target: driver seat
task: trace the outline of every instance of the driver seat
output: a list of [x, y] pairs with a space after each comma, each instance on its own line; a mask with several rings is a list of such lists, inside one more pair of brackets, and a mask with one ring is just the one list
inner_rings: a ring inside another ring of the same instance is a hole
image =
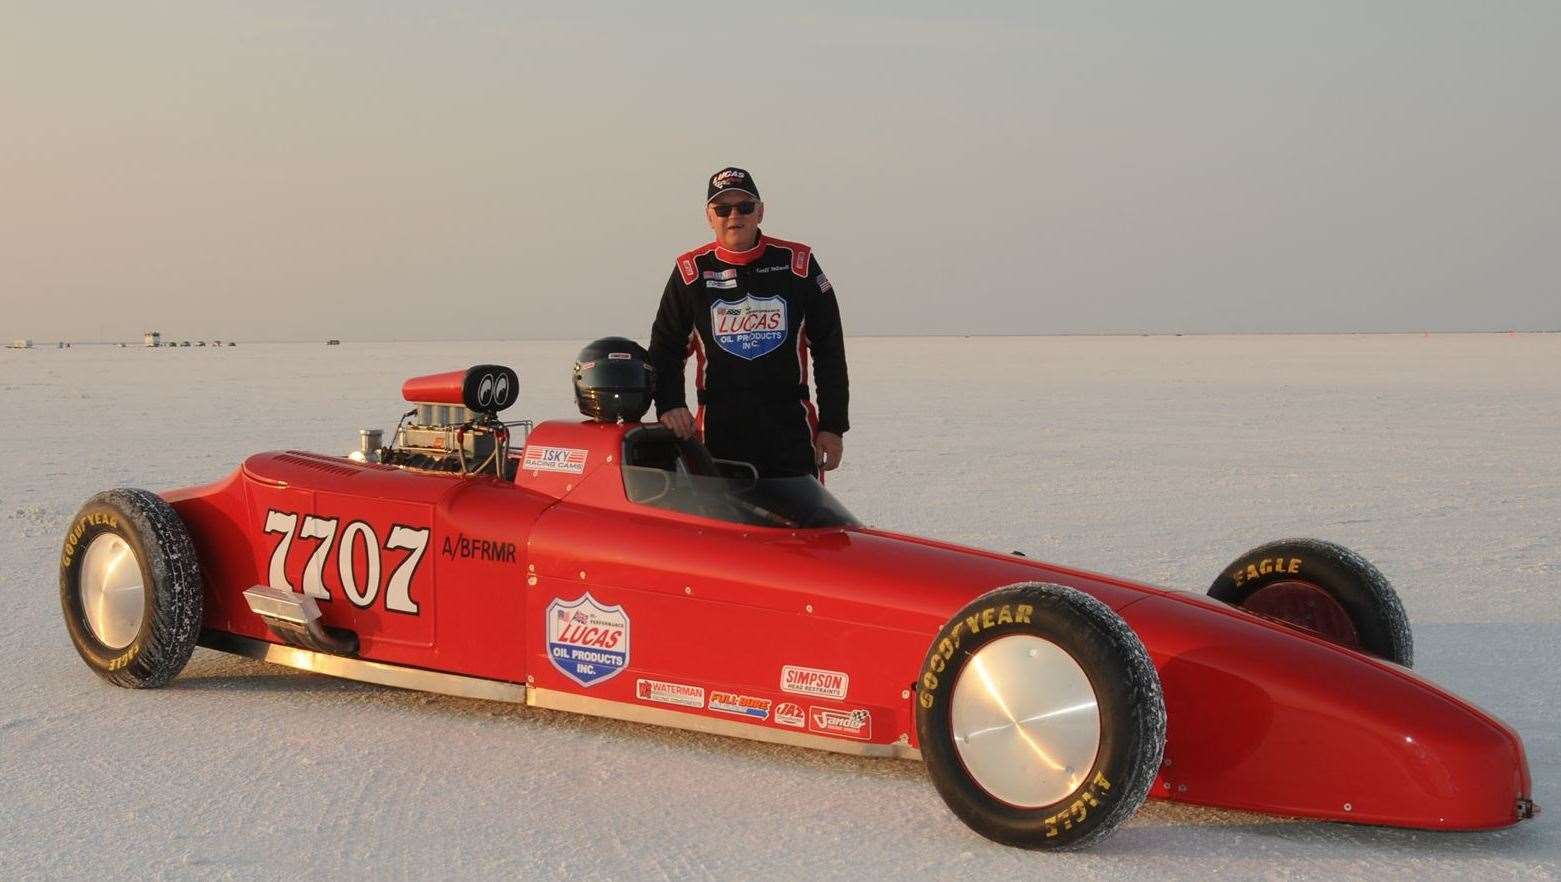
[[719, 476], [721, 472], [716, 462], [706, 447], [696, 439], [680, 439], [669, 429], [658, 424], [649, 424], [630, 430], [624, 436], [623, 463], [628, 466], [652, 468], [670, 472], [679, 472], [699, 476]]

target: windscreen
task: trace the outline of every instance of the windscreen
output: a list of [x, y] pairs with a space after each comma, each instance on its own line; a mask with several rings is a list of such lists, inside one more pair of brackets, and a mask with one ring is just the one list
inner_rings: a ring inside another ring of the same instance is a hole
[[799, 529], [857, 526], [860, 522], [814, 478], [810, 476], [771, 478], [703, 476], [648, 467], [625, 466], [622, 470], [627, 496], [632, 502], [744, 525]]

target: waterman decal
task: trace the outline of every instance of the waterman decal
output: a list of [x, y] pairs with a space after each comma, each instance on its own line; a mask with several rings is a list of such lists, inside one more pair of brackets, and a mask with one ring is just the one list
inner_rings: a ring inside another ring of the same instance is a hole
[[805, 724], [805, 717], [802, 707], [794, 702], [784, 702], [774, 708], [774, 719], [776, 724], [798, 728], [803, 728]]
[[636, 697], [641, 700], [699, 708], [705, 704], [705, 690], [701, 687], [655, 680], [640, 679], [636, 680]]
[[809, 721], [809, 730], [817, 733], [841, 736], [864, 740], [871, 739], [871, 718], [868, 711], [860, 708], [848, 710], [816, 707], [810, 707]]
[[[334, 550], [337, 554], [337, 572], [343, 592], [354, 607], [367, 608], [375, 604], [380, 592], [382, 561], [385, 551], [400, 550], [410, 552], [399, 563], [384, 585], [384, 606], [387, 611], [415, 615], [419, 613], [419, 604], [411, 595], [411, 584], [428, 545], [430, 533], [428, 529], [394, 524], [382, 547], [375, 530], [366, 521], [352, 520], [340, 533], [340, 542], [336, 541], [339, 519], [305, 515], [299, 526], [299, 514], [271, 509], [267, 513], [263, 532], [282, 535], [270, 558], [267, 578], [269, 587], [306, 594], [319, 600], [329, 601], [333, 598], [322, 577], [328, 556]], [[305, 564], [301, 577], [301, 589], [295, 588], [286, 571], [288, 553], [295, 536], [300, 540], [321, 540]], [[361, 544], [364, 548], [364, 572], [358, 572], [356, 548]]]
[[461, 533], [454, 537], [445, 536], [441, 548], [441, 554], [452, 560], [458, 558], [465, 559], [469, 558], [500, 563], [516, 563], [516, 544], [512, 542], [502, 542], [470, 538]]
[[846, 696], [849, 684], [849, 676], [843, 673], [832, 671], [793, 666], [784, 666], [781, 672], [780, 687], [784, 692], [843, 700]]
[[587, 460], [587, 451], [582, 449], [554, 447], [526, 446], [522, 466], [523, 470], [544, 471], [582, 474]]
[[712, 691], [708, 705], [709, 710], [740, 715], [759, 720], [768, 720], [772, 703], [770, 700], [723, 691]]
[[777, 296], [759, 297], [749, 294], [740, 300], [716, 301], [711, 308], [711, 322], [712, 334], [717, 344], [722, 350], [746, 360], [753, 360], [774, 351], [784, 343], [788, 335], [786, 302]]
[[557, 598], [550, 602], [545, 614], [548, 655], [553, 666], [570, 679], [586, 687], [597, 685], [619, 674], [627, 667], [630, 655], [630, 620], [621, 605], [608, 607], [600, 604], [588, 592], [575, 600], [567, 601]]

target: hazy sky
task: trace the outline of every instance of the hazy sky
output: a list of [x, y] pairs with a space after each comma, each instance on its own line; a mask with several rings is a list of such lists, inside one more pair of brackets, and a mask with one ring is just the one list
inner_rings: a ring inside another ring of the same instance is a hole
[[735, 4], [616, 3], [560, 12], [564, 4], [196, 2], [0, 2], [0, 338], [122, 339], [154, 327], [175, 338], [295, 339], [633, 336], [644, 340], [675, 255], [710, 238], [702, 216], [705, 176], [729, 162], [752, 169], [767, 199], [767, 232], [812, 243], [838, 292], [848, 334], [1561, 328], [1561, 2], [1106, 2], [995, 4], [973, 14], [920, 2]]

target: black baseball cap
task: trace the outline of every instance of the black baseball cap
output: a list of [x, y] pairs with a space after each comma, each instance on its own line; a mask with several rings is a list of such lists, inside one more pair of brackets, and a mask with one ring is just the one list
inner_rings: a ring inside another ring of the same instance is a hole
[[751, 174], [744, 169], [733, 167], [726, 167], [715, 173], [709, 180], [707, 191], [707, 204], [722, 193], [735, 190], [748, 194], [756, 200], [762, 199]]

